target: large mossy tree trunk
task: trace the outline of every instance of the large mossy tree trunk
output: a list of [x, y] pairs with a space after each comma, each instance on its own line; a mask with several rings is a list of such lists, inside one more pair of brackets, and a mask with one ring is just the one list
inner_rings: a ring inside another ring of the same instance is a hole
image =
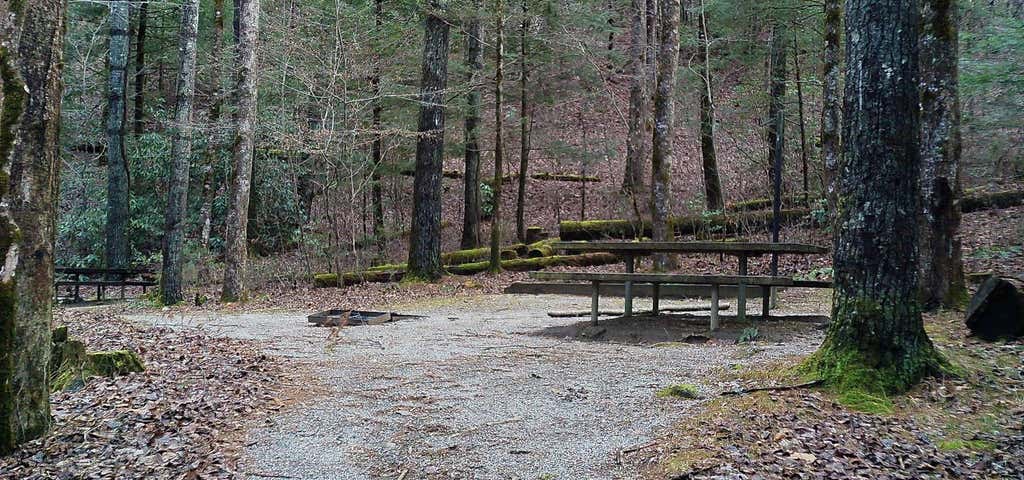
[[480, 162], [479, 129], [481, 104], [480, 75], [483, 68], [482, 25], [480, 16], [482, 7], [482, 0], [474, 0], [473, 14], [467, 24], [465, 33], [466, 39], [465, 62], [467, 70], [467, 82], [470, 87], [466, 99], [467, 108], [464, 121], [464, 164], [465, 168], [464, 181], [464, 209], [462, 235], [460, 244], [463, 249], [478, 248], [481, 242], [480, 219], [481, 215], [480, 196]]
[[61, 75], [65, 26], [65, 3], [61, 0], [34, 0], [30, 2], [0, 2], [0, 37], [5, 40], [0, 52], [0, 248], [4, 253], [4, 263], [0, 273], [0, 455], [6, 454], [18, 445], [43, 435], [50, 426], [49, 387], [48, 383], [53, 291], [53, 254], [59, 162], [59, 125], [62, 91]]
[[[653, 241], [667, 241], [672, 239], [672, 232], [668, 225], [671, 193], [670, 172], [673, 159], [674, 89], [678, 62], [679, 40], [679, 0], [660, 0], [660, 40], [658, 56], [658, 69], [654, 102], [654, 129], [652, 147], [651, 213], [652, 219]], [[654, 255], [655, 269], [662, 270], [671, 268], [669, 256], [662, 254]]]
[[837, 204], [835, 192], [840, 160], [840, 127], [841, 116], [840, 81], [841, 74], [840, 65], [841, 56], [840, 33], [842, 14], [842, 0], [825, 0], [824, 42], [822, 96], [822, 112], [820, 126], [820, 137], [824, 175], [825, 189], [832, 216], [836, 214]]
[[495, 121], [494, 152], [494, 166], [492, 188], [493, 205], [491, 222], [489, 270], [493, 272], [501, 271], [500, 245], [501, 241], [501, 201], [503, 177], [503, 108], [502, 104], [503, 86], [504, 38], [504, 1], [496, 0], [495, 5], [496, 34], [495, 47], [494, 108]]
[[839, 214], [834, 245], [834, 286], [832, 320], [824, 342], [811, 361], [825, 381], [840, 389], [879, 393], [904, 391], [925, 376], [938, 370], [940, 359], [924, 329], [918, 299], [918, 223], [905, 220], [918, 210], [920, 157], [919, 140], [918, 35], [921, 17], [917, 0], [872, 1], [852, 0], [846, 1], [846, 79], [843, 130], [843, 157], [839, 183]]
[[183, 257], [192, 148], [192, 107], [195, 88], [199, 10], [198, 0], [186, 0], [181, 7], [181, 21], [179, 33], [179, 69], [176, 90], [176, 103], [174, 133], [172, 149], [172, 170], [170, 174], [162, 254], [161, 298], [165, 305], [177, 304], [183, 300], [182, 283]]
[[246, 293], [245, 278], [247, 273], [248, 255], [248, 228], [250, 193], [252, 178], [256, 115], [257, 111], [257, 56], [260, 4], [260, 0], [236, 0], [235, 7], [236, 40], [235, 45], [235, 136], [232, 153], [233, 171], [225, 230], [225, 264], [221, 300], [227, 302], [245, 301]]
[[646, 50], [646, 13], [644, 0], [631, 0], [632, 14], [629, 51], [630, 63], [628, 125], [625, 172], [623, 178], [622, 191], [629, 196], [639, 193], [643, 187], [642, 175], [647, 143], [645, 123], [648, 100], [647, 95]]
[[923, 2], [923, 29], [920, 42], [921, 68], [921, 176], [920, 288], [922, 306], [928, 309], [940, 307], [962, 307], [966, 300], [966, 291], [960, 242], [957, 236], [961, 218], [960, 203], [962, 192], [960, 177], [961, 163], [960, 108], [958, 90], [958, 15], [956, 2], [948, 0], [928, 0]]
[[110, 1], [108, 63], [109, 69], [107, 115], [106, 121], [107, 157], [107, 193], [105, 263], [109, 268], [122, 268], [127, 266], [129, 259], [129, 250], [126, 230], [129, 222], [129, 173], [124, 141], [125, 131], [127, 70], [129, 51], [129, 2], [125, 0]]
[[720, 211], [724, 209], [724, 199], [718, 169], [714, 138], [714, 126], [715, 122], [710, 57], [710, 36], [708, 30], [706, 13], [702, 2], [699, 18], [698, 33], [701, 51], [700, 57], [702, 84], [702, 90], [700, 108], [700, 137], [706, 210], [711, 211]]
[[449, 41], [449, 24], [441, 15], [441, 5], [435, 1], [428, 5], [426, 15], [420, 100], [420, 110], [413, 191], [413, 209], [408, 264], [408, 275], [414, 278], [431, 281], [439, 279], [444, 273], [441, 261], [441, 201], [445, 116], [445, 92], [447, 80]]

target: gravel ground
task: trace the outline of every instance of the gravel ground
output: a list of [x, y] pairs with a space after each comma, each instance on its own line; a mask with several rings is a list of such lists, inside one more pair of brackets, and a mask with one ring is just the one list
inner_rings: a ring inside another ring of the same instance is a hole
[[[581, 320], [548, 318], [546, 311], [589, 309], [587, 297], [485, 295], [423, 300], [392, 306], [392, 310], [426, 317], [383, 325], [339, 329], [307, 327], [306, 312], [273, 312], [224, 315], [210, 312], [157, 316], [135, 315], [132, 319], [167, 326], [201, 326], [213, 334], [261, 341], [267, 352], [302, 363], [313, 374], [308, 386], [319, 393], [251, 430], [243, 469], [252, 478], [350, 479], [377, 478], [482, 478], [561, 479], [640, 478], [636, 468], [619, 461], [620, 454], [644, 447], [660, 433], [701, 410], [701, 400], [659, 399], [655, 394], [661, 387], [682, 383], [694, 384], [707, 396], [730, 387], [717, 379], [725, 369], [813, 351], [823, 335], [812, 323], [786, 322], [787, 331], [800, 331], [784, 342], [734, 345], [730, 342], [650, 346], [553, 338], [536, 334], [545, 328], [575, 324]], [[783, 305], [818, 314], [825, 301], [806, 299], [807, 295], [784, 294]], [[621, 308], [621, 299], [602, 300], [602, 308]], [[786, 302], [787, 295], [804, 301]]]

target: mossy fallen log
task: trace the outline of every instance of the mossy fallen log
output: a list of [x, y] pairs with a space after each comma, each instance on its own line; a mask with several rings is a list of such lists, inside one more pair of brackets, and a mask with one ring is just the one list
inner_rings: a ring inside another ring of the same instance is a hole
[[545, 239], [528, 245], [526, 256], [528, 258], [536, 258], [553, 256], [557, 252], [550, 246], [558, 239]]
[[384, 283], [400, 281], [406, 273], [404, 269], [399, 271], [361, 271], [345, 272], [340, 275], [336, 273], [322, 273], [314, 275], [313, 283], [315, 288], [327, 288], [354, 285], [362, 283]]
[[50, 388], [53, 392], [80, 389], [91, 378], [100, 376], [111, 377], [134, 372], [141, 372], [145, 370], [142, 360], [136, 353], [126, 350], [87, 352], [84, 344], [80, 341], [68, 338], [66, 327], [60, 327], [53, 332], [53, 342], [51, 346], [50, 371]]
[[[672, 217], [669, 222], [676, 235], [688, 235], [700, 233], [716, 234], [737, 233], [749, 228], [762, 228], [770, 223], [773, 217], [772, 212], [759, 211], [738, 213], [694, 215]], [[559, 225], [560, 239], [564, 241], [611, 239], [629, 239], [652, 236], [650, 221], [638, 222], [620, 219], [610, 220], [563, 221]], [[785, 224], [801, 221], [809, 216], [809, 209], [787, 209], [781, 211], [780, 219]]]
[[[726, 211], [731, 212], [738, 212], [764, 210], [770, 210], [773, 206], [773, 198], [759, 198], [755, 199], [727, 203], [726, 207]], [[783, 206], [792, 205], [802, 205], [804, 200], [804, 192], [800, 192], [792, 194], [784, 195], [782, 199]], [[807, 198], [809, 202], [813, 202], [821, 197], [818, 192], [808, 192]]]
[[530, 175], [530, 178], [537, 180], [544, 181], [570, 182], [587, 183], [594, 183], [602, 181], [600, 177], [571, 174], [561, 174], [555, 173], [544, 172], [540, 173], [535, 173]]
[[[501, 262], [502, 269], [510, 271], [534, 271], [557, 266], [596, 266], [617, 263], [622, 260], [617, 256], [609, 253], [589, 253], [577, 255], [559, 255], [544, 257], [507, 260]], [[468, 264], [458, 265], [448, 267], [449, 273], [457, 275], [472, 275], [485, 272], [489, 269], [489, 262], [477, 262]]]
[[1024, 190], [1009, 190], [1004, 191], [985, 193], [976, 193], [964, 196], [960, 202], [961, 212], [968, 213], [992, 209], [998, 209], [1011, 207], [1024, 204]]

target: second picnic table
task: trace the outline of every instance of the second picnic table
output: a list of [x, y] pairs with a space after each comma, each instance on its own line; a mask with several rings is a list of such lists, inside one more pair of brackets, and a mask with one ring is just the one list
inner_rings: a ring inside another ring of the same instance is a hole
[[[738, 284], [737, 311], [741, 321], [745, 315], [745, 305], [746, 297], [745, 286], [759, 284], [767, 290], [771, 286], [783, 283], [794, 286], [821, 287], [823, 282], [779, 281], [759, 281], [753, 277], [748, 277], [748, 259], [752, 257], [787, 254], [806, 255], [827, 253], [828, 249], [814, 245], [791, 243], [723, 242], [695, 241], [640, 242], [610, 241], [553, 242], [552, 249], [585, 252], [608, 252], [618, 254], [624, 259], [626, 274], [614, 279], [608, 276], [608, 280], [624, 280], [625, 316], [632, 316], [632, 280], [654, 283], [656, 288], [659, 280], [665, 283], [708, 283], [701, 281], [701, 276], [676, 276], [678, 281], [672, 282], [672, 276], [668, 275], [657, 278], [634, 274], [636, 257], [660, 253], [676, 254], [701, 253], [730, 255], [738, 258], [738, 276], [732, 277], [726, 276], [706, 277], [713, 280]], [[769, 300], [764, 298], [766, 313]], [[538, 275], [538, 277], [547, 277], [550, 275]], [[757, 277], [767, 279], [775, 277]]]

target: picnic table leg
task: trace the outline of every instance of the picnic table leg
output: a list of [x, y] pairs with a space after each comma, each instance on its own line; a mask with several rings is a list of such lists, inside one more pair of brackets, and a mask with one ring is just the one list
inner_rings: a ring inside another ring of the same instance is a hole
[[599, 288], [600, 282], [596, 281], [592, 281], [592, 300], [591, 319], [591, 323], [596, 326], [598, 322], [599, 312]]
[[660, 287], [660, 283], [653, 283], [652, 286], [653, 293], [652, 304], [652, 315], [655, 316], [659, 315], [659, 307]]
[[[746, 314], [745, 310], [746, 304], [746, 287], [741, 281], [738, 286], [737, 299], [737, 317], [738, 321], [743, 322], [746, 320]], [[739, 255], [739, 275], [743, 276], [747, 275], [747, 256], [744, 252]]]
[[[627, 280], [624, 284], [624, 295], [625, 299], [624, 314], [625, 317], [632, 317], [632, 282]], [[635, 257], [629, 253], [626, 257], [625, 268], [627, 273], [631, 274], [634, 273], [635, 267]]]
[[719, 329], [720, 325], [719, 312], [719, 285], [711, 285], [711, 294], [710, 317], [711, 326], [710, 327], [711, 331], [715, 331]]
[[765, 322], [769, 319], [770, 313], [770, 309], [771, 293], [772, 287], [768, 286], [762, 286], [762, 318]]

